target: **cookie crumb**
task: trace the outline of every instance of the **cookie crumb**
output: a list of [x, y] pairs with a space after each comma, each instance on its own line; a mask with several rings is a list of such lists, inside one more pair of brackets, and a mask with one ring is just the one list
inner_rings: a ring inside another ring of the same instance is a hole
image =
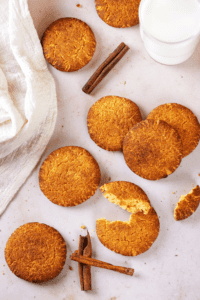
[[79, 4], [75, 5], [79, 8], [81, 8], [81, 5]]
[[69, 270], [73, 270], [74, 269], [70, 266], [69, 265]]
[[85, 229], [86, 227], [87, 226], [83, 225], [79, 228]]

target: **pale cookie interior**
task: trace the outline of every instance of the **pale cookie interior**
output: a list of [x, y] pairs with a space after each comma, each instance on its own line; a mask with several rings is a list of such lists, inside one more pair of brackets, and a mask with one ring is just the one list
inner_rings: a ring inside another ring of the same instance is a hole
[[129, 182], [125, 182], [121, 181], [122, 182], [112, 182], [108, 184], [104, 184], [104, 185], [100, 187], [101, 192], [102, 192], [104, 197], [108, 199], [110, 202], [120, 206], [122, 208], [132, 213], [142, 212], [146, 215], [151, 207], [150, 202], [147, 196], [140, 187], [137, 186]]

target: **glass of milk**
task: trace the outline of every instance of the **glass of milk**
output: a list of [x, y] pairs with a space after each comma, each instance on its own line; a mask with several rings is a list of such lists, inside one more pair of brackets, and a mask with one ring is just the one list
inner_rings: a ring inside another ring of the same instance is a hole
[[193, 53], [200, 39], [200, 0], [141, 0], [139, 9], [140, 29], [140, 33], [146, 49], [150, 56], [155, 60], [160, 63], [168, 65], [173, 65], [178, 64], [188, 59]]

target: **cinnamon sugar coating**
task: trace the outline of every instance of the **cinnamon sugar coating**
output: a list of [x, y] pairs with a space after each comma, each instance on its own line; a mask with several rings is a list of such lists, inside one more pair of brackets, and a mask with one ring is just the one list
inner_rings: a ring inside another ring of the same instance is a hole
[[139, 108], [135, 103], [128, 99], [111, 95], [113, 96], [106, 96], [97, 101], [90, 109], [88, 113], [87, 120], [88, 129], [91, 139], [100, 147], [106, 150], [113, 151], [118, 151], [122, 149], [123, 141], [124, 137], [128, 132], [134, 125], [142, 120], [141, 114]]
[[176, 221], [183, 220], [187, 218], [193, 214], [195, 212], [199, 205], [200, 201], [200, 189], [198, 185], [190, 191], [187, 195], [181, 196], [174, 211], [174, 217]]
[[159, 106], [152, 110], [148, 116], [147, 119], [163, 120], [177, 130], [181, 138], [183, 146], [183, 157], [189, 155], [197, 146], [199, 142], [200, 138], [200, 124], [197, 118], [191, 110], [184, 106], [176, 103], [168, 103]]
[[133, 183], [121, 181], [117, 181], [102, 185], [100, 189], [105, 197], [111, 202], [132, 213], [130, 217], [129, 221], [109, 221], [103, 218], [96, 221], [96, 230], [98, 238], [103, 245], [109, 249], [117, 253], [128, 256], [136, 256], [148, 250], [156, 239], [159, 233], [159, 220], [155, 210], [151, 207], [150, 202], [147, 196], [141, 188]]
[[35, 222], [36, 223], [28, 223], [17, 228], [10, 237], [6, 245], [5, 252], [5, 258], [8, 265], [11, 271], [18, 277], [31, 282], [40, 283], [52, 279], [58, 275], [62, 270], [65, 263], [66, 257], [66, 246], [65, 242], [63, 238], [58, 231], [51, 227], [47, 225]]
[[123, 152], [125, 160], [128, 166], [133, 172], [142, 177], [146, 179], [153, 180], [158, 180], [166, 177], [172, 173], [177, 169], [180, 164], [182, 157], [182, 142], [180, 137], [177, 131], [165, 122], [160, 120], [154, 120], [148, 119], [137, 124], [129, 131], [124, 140], [123, 147]]
[[61, 18], [52, 23], [46, 30], [42, 38], [42, 44], [44, 55], [47, 61], [58, 70], [68, 72], [76, 71], [84, 67], [91, 59], [95, 51], [96, 46], [96, 42], [95, 37], [90, 27], [84, 22], [78, 19], [74, 18]]
[[101, 175], [99, 167], [97, 162], [89, 152], [83, 148], [75, 146], [68, 146], [57, 149], [53, 152], [46, 158], [41, 167], [39, 173], [39, 181], [40, 189], [49, 200], [58, 205], [65, 206], [75, 206], [85, 201], [91, 197], [95, 192], [99, 184]]
[[113, 251], [120, 254], [128, 256], [136, 256], [148, 250], [152, 245], [156, 239], [159, 233], [159, 220], [155, 211], [152, 207], [146, 215], [141, 212], [131, 215], [129, 221], [114, 221], [112, 222], [102, 218], [96, 221], [96, 229], [97, 235], [100, 241], [104, 246]]
[[141, 0], [128, 0], [130, 1], [124, 0], [95, 0], [96, 10], [100, 18], [106, 23], [111, 26], [120, 28], [121, 27], [130, 27], [135, 25], [139, 23], [139, 18], [138, 14], [139, 6]]

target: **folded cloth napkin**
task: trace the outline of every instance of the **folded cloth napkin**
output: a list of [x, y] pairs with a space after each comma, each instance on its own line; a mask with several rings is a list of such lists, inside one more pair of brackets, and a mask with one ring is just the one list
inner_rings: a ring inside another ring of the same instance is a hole
[[27, 0], [1, 0], [0, 23], [0, 214], [3, 212], [16, 193], [35, 167], [46, 147], [54, 130], [57, 114], [57, 104], [55, 84], [54, 80], [47, 68], [46, 62], [44, 58], [42, 48], [28, 8]]

